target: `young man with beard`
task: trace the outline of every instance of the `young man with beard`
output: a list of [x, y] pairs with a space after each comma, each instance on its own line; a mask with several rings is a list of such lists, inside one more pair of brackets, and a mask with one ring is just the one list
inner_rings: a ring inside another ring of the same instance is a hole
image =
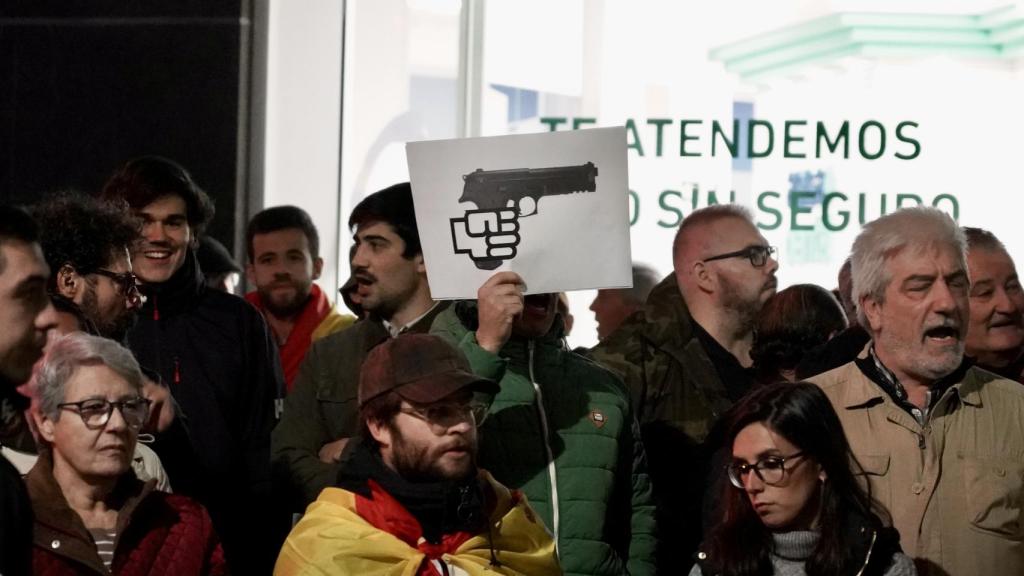
[[319, 238], [317, 230], [308, 214], [297, 206], [279, 206], [267, 209], [255, 215], [249, 222], [246, 234], [248, 251], [247, 278], [257, 289], [246, 295], [246, 299], [263, 313], [278, 344], [287, 390], [291, 391], [300, 366], [312, 342], [349, 327], [357, 319], [337, 312], [320, 288], [313, 281], [320, 277], [323, 261], [319, 254]]
[[560, 575], [554, 543], [522, 495], [509, 490], [476, 465], [477, 427], [488, 413], [485, 399], [496, 392], [496, 383], [473, 375], [463, 355], [436, 336], [408, 333], [382, 343], [368, 353], [359, 378], [358, 399], [362, 435], [354, 439], [347, 462], [332, 487], [325, 489], [288, 536], [275, 568], [275, 575], [324, 574], [400, 574], [421, 576], [502, 574], [539, 576]]
[[273, 432], [272, 461], [277, 477], [292, 494], [294, 511], [299, 512], [316, 499], [321, 490], [333, 484], [341, 467], [342, 454], [349, 440], [360, 429], [357, 395], [360, 368], [368, 351], [379, 343], [405, 332], [426, 332], [435, 316], [447, 306], [443, 303], [435, 304], [431, 297], [415, 217], [410, 184], [401, 183], [369, 195], [356, 206], [348, 220], [355, 236], [351, 262], [361, 306], [370, 316], [347, 329], [314, 342], [308, 351], [291, 392], [286, 399], [282, 420]]
[[963, 227], [968, 244], [967, 265], [971, 281], [970, 302], [970, 321], [965, 342], [966, 354], [975, 360], [979, 366], [1009, 379], [1024, 383], [1024, 293], [1013, 261], [1003, 245], [991, 232], [979, 228]]
[[719, 448], [712, 432], [718, 420], [753, 384], [750, 355], [756, 318], [762, 306], [775, 292], [778, 263], [773, 257], [775, 251], [760, 234], [747, 209], [732, 204], [710, 206], [693, 212], [681, 223], [673, 245], [674, 272], [652, 290], [644, 307], [592, 351], [592, 358], [621, 375], [629, 389], [642, 432], [656, 502], [662, 555], [658, 559], [659, 570], [669, 572], [679, 557], [689, 557], [701, 542], [703, 501], [712, 454]]
[[[28, 400], [15, 389], [29, 378], [33, 365], [41, 355], [49, 332], [57, 323], [56, 313], [46, 293], [49, 270], [38, 244], [38, 229], [27, 213], [16, 207], [0, 205], [0, 405], [4, 412], [25, 410]], [[33, 517], [27, 492], [18, 472], [5, 458], [0, 457], [0, 574], [16, 576], [32, 574], [31, 562]]]
[[481, 465], [509, 487], [523, 490], [554, 536], [566, 575], [654, 575], [655, 522], [644, 452], [629, 400], [620, 380], [607, 370], [563, 347], [563, 323], [557, 311], [555, 294], [523, 295], [523, 280], [513, 272], [498, 272], [480, 287], [477, 302], [460, 302], [439, 315], [431, 330], [459, 346], [478, 375], [501, 383], [488, 419], [481, 428]]
[[967, 574], [986, 576], [1024, 573], [1024, 547], [1021, 542], [1024, 495], [1024, 387], [973, 366], [963, 353], [970, 313], [965, 234], [948, 215], [934, 208], [917, 207], [897, 211], [867, 224], [855, 240], [852, 251], [853, 294], [861, 323], [873, 338], [856, 360], [813, 379], [825, 392], [835, 408], [872, 496], [885, 508], [900, 535], [903, 551], [914, 559], [919, 574]]
[[142, 234], [133, 248], [132, 261], [146, 297], [137, 325], [129, 332], [128, 345], [140, 363], [156, 371], [168, 385], [188, 421], [200, 481], [192, 495], [209, 510], [233, 573], [263, 575], [271, 571], [276, 550], [287, 531], [287, 514], [274, 514], [273, 507], [253, 506], [253, 502], [270, 501], [269, 434], [275, 422], [275, 405], [285, 390], [279, 360], [262, 314], [241, 298], [206, 287], [195, 253], [196, 242], [213, 215], [213, 203], [183, 167], [168, 159], [152, 156], [129, 161], [107, 181], [102, 196], [109, 201], [126, 203], [142, 221]]

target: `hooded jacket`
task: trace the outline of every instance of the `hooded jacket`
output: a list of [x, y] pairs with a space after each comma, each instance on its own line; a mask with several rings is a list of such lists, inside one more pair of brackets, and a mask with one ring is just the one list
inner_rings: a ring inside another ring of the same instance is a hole
[[71, 509], [53, 475], [52, 460], [47, 450], [25, 478], [36, 514], [33, 532], [33, 574], [40, 576], [75, 576], [115, 574], [121, 576], [147, 575], [158, 576], [215, 576], [227, 573], [222, 550], [207, 514], [201, 505], [184, 496], [167, 494], [154, 489], [154, 481], [143, 483], [130, 471], [123, 475], [116, 488], [122, 499], [116, 526], [115, 550], [110, 573], [106, 568], [98, 553], [92, 537], [79, 516]]
[[273, 551], [284, 537], [288, 521], [281, 512], [280, 525], [274, 525], [275, 515], [265, 507], [252, 507], [252, 502], [270, 500], [269, 448], [271, 431], [275, 422], [275, 402], [283, 394], [283, 378], [276, 350], [262, 315], [242, 298], [207, 288], [194, 254], [190, 249], [181, 268], [167, 282], [142, 287], [147, 300], [139, 314], [139, 320], [128, 336], [129, 346], [140, 363], [156, 371], [167, 385], [184, 414], [197, 460], [199, 484], [192, 491], [176, 484], [176, 490], [196, 498], [207, 507], [221, 537], [233, 571], [248, 574], [268, 573], [273, 563]]
[[475, 338], [477, 310], [474, 302], [460, 302], [438, 316], [431, 331], [456, 344], [466, 355], [476, 374], [499, 382], [501, 388], [481, 429], [480, 465], [506, 486], [523, 491], [554, 535], [565, 574], [612, 575], [630, 574], [636, 576], [654, 573], [655, 521], [643, 447], [627, 396], [620, 381], [611, 372], [564, 348], [560, 319], [546, 336], [530, 340], [513, 336], [496, 356], [480, 347]]
[[278, 576], [310, 574], [387, 574], [407, 576], [440, 576], [458, 569], [472, 576], [491, 574], [534, 576], [555, 576], [560, 574], [553, 540], [521, 494], [510, 491], [483, 471], [466, 481], [419, 484], [407, 482], [384, 465], [368, 441], [360, 439], [339, 479], [339, 487], [326, 488], [292, 531], [281, 551], [274, 573]]

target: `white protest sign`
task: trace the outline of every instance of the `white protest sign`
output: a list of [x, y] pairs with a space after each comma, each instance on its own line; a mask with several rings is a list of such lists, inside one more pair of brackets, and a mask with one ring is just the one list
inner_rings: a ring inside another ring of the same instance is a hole
[[497, 271], [512, 270], [524, 279], [529, 294], [585, 289], [626, 287], [631, 284], [628, 185], [625, 128], [618, 127], [564, 132], [408, 143], [406, 149], [418, 227], [432, 295], [436, 299], [475, 298], [480, 285]]

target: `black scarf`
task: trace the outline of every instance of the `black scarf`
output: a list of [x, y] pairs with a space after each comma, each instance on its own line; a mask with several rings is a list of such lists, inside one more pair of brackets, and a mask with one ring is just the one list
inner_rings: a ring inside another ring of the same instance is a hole
[[372, 479], [416, 518], [423, 531], [423, 537], [432, 544], [440, 543], [442, 535], [463, 531], [477, 533], [483, 530], [486, 520], [483, 491], [480, 482], [475, 474], [463, 480], [455, 481], [413, 482], [404, 478], [384, 464], [373, 440], [357, 436], [351, 440], [358, 443], [343, 462], [337, 480], [337, 487], [371, 498], [371, 493], [367, 481]]

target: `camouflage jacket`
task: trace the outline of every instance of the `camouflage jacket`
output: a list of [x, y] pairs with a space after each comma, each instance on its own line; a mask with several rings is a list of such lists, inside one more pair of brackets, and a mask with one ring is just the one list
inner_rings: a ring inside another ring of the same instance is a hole
[[644, 307], [632, 316], [614, 333], [591, 351], [592, 358], [620, 375], [629, 388], [637, 417], [641, 425], [668, 426], [686, 437], [689, 443], [702, 443], [715, 422], [732, 404], [716, 370], [696, 335], [691, 318], [679, 290], [674, 274], [670, 274], [653, 289]]
[[714, 365], [702, 345], [678, 287], [675, 276], [671, 274], [652, 290], [644, 307], [628, 319], [617, 331], [591, 351], [592, 358], [620, 375], [629, 388], [648, 458], [648, 468], [655, 499], [660, 542], [656, 561], [659, 573], [676, 573], [680, 559], [695, 553], [703, 535], [705, 493], [716, 491], [721, 474], [713, 475], [711, 463], [717, 442], [709, 439], [715, 424], [732, 403]]

